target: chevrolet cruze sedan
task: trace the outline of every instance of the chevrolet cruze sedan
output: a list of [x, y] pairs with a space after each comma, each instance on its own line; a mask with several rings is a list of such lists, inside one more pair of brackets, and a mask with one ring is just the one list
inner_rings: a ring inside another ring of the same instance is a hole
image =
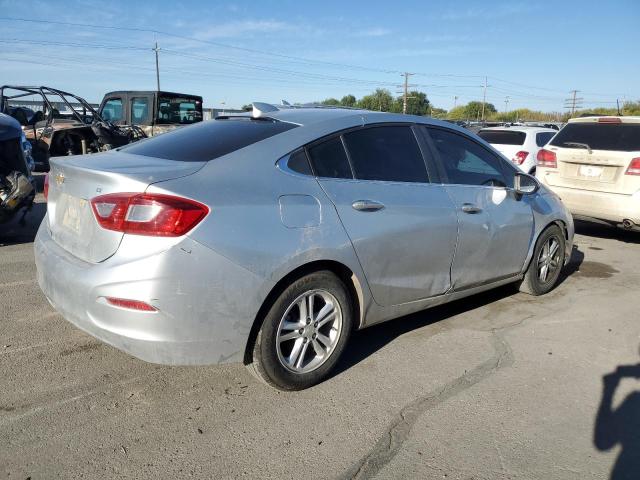
[[51, 303], [64, 317], [93, 336], [146, 361], [168, 364], [209, 364], [244, 361], [258, 378], [279, 389], [306, 389], [326, 377], [348, 348], [349, 335], [355, 330], [509, 283], [517, 283], [521, 290], [537, 296], [552, 290], [571, 252], [574, 221], [557, 196], [505, 160], [484, 141], [451, 124], [421, 117], [332, 108], [282, 108], [256, 103], [252, 115], [221, 117], [102, 154], [51, 159], [47, 211], [35, 243], [39, 285]]

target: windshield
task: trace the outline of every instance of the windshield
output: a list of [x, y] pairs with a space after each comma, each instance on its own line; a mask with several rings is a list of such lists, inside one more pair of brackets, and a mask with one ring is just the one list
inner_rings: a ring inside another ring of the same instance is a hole
[[173, 97], [164, 95], [159, 97], [158, 102], [158, 112], [156, 124], [190, 124], [202, 121], [202, 102], [200, 98], [188, 97]]
[[569, 123], [554, 137], [550, 144], [554, 146], [566, 148], [587, 148], [578, 144], [588, 145], [589, 148], [596, 150], [603, 150], [627, 152], [640, 151], [640, 124], [619, 123], [617, 124], [593, 123]]
[[509, 130], [482, 130], [477, 134], [490, 144], [509, 145], [523, 145], [525, 141], [526, 136], [525, 132]]

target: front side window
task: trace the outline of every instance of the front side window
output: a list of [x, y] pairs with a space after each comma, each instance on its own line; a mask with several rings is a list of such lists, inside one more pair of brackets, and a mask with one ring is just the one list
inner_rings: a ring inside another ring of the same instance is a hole
[[354, 171], [355, 178], [363, 180], [370, 180], [400, 182], [420, 182], [425, 183], [429, 181], [425, 164], [416, 139], [410, 126], [402, 126], [380, 126], [353, 131], [345, 134], [344, 139]]
[[429, 133], [438, 152], [449, 182], [447, 183], [456, 184], [486, 186], [497, 186], [506, 187], [507, 183], [500, 160], [478, 144], [456, 133], [443, 130], [429, 128]]
[[149, 99], [146, 97], [135, 97], [131, 99], [131, 118], [132, 124], [136, 125], [140, 124], [144, 124], [148, 123], [149, 119]]
[[124, 120], [123, 111], [123, 104], [121, 98], [111, 98], [106, 101], [104, 105], [102, 110], [101, 115], [105, 121], [112, 122], [116, 122]]
[[313, 146], [308, 149], [310, 158], [315, 174], [320, 177], [352, 179], [353, 178], [350, 166], [340, 137], [333, 137], [333, 138]]

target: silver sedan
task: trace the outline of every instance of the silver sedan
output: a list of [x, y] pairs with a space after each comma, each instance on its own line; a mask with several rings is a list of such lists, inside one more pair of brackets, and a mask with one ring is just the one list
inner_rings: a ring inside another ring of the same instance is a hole
[[102, 154], [52, 159], [47, 188], [47, 213], [34, 242], [39, 284], [52, 305], [71, 322], [92, 335], [143, 360], [166, 364], [209, 364], [243, 361], [260, 379], [280, 389], [304, 389], [324, 379], [348, 348], [349, 335], [355, 330], [512, 282], [531, 295], [544, 294], [553, 288], [570, 255], [574, 231], [572, 218], [557, 196], [503, 159], [488, 143], [455, 126], [428, 118], [335, 108], [289, 108], [255, 103], [252, 115], [222, 117]]

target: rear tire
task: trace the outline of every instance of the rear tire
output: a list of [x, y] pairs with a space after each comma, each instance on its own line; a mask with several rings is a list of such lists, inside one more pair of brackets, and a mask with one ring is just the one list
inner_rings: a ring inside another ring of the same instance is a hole
[[561, 228], [556, 225], [552, 225], [542, 232], [537, 241], [532, 258], [524, 278], [519, 286], [519, 291], [536, 296], [545, 294], [553, 289], [557, 282], [564, 264], [565, 258], [565, 240], [564, 233]]
[[335, 274], [329, 271], [319, 271], [301, 277], [286, 288], [275, 301], [266, 315], [254, 343], [252, 354], [252, 363], [248, 365], [249, 370], [260, 380], [280, 390], [301, 390], [312, 386], [324, 380], [337, 363], [347, 344], [353, 325], [353, 306], [347, 287]]

